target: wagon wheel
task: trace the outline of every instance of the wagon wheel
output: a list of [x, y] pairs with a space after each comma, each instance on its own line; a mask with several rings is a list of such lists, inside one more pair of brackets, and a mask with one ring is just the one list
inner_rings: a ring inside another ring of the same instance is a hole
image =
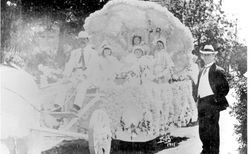
[[89, 146], [90, 154], [108, 154], [110, 153], [111, 145], [111, 135], [112, 137], [110, 126], [110, 121], [108, 116], [104, 110], [99, 109], [95, 111], [94, 111], [90, 119], [88, 135], [89, 137]]

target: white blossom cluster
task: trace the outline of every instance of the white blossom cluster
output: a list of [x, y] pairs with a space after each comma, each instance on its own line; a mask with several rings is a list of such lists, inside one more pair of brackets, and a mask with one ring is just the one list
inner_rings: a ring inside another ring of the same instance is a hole
[[[163, 93], [159, 100], [152, 100], [148, 93], [145, 89], [144, 85], [137, 85], [137, 86], [129, 84], [110, 88], [104, 90], [106, 96], [106, 100], [102, 106], [107, 112], [111, 120], [111, 124], [112, 130], [116, 130], [131, 131], [132, 127], [136, 127], [136, 132], [146, 133], [151, 134], [149, 133], [157, 132], [161, 129], [168, 130], [172, 127], [179, 127], [186, 126], [191, 122], [195, 122], [197, 119], [197, 112], [195, 103], [192, 97], [192, 91], [191, 82], [188, 80], [162, 85], [164, 86], [168, 86]], [[161, 101], [160, 105], [156, 102]], [[159, 128], [163, 126], [165, 128]]]

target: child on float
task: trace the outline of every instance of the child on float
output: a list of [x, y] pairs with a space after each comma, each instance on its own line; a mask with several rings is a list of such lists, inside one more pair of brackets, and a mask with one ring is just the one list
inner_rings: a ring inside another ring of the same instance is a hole
[[98, 68], [100, 69], [98, 77], [99, 75], [100, 79], [100, 88], [106, 88], [111, 86], [115, 84], [114, 81], [115, 77], [116, 79], [117, 74], [119, 74], [121, 70], [122, 66], [122, 64], [117, 58], [113, 56], [113, 51], [111, 47], [111, 46], [105, 44], [105, 45], [102, 46], [102, 49], [100, 59], [98, 63], [99, 63], [99, 67]]
[[127, 72], [128, 72], [129, 80], [130, 83], [136, 84], [140, 84], [140, 76], [142, 72], [141, 72], [142, 70], [140, 68], [140, 58], [143, 56], [144, 52], [142, 48], [138, 46], [138, 47], [133, 49], [132, 53], [131, 53], [126, 57], [124, 62], [125, 62], [124, 70]]
[[154, 51], [153, 60], [153, 76], [154, 74], [153, 81], [158, 84], [154, 87], [155, 99], [160, 100], [161, 100], [162, 89], [161, 86], [162, 84], [167, 82], [168, 79], [170, 79], [170, 74], [171, 76], [170, 70], [171, 72], [171, 67], [173, 67], [173, 63], [170, 57], [166, 51], [165, 48], [164, 42], [161, 38], [160, 40], [156, 41], [156, 50]]
[[174, 64], [171, 58], [166, 49], [165, 38], [164, 40], [163, 38], [156, 41], [156, 49], [154, 53], [154, 62], [153, 66], [154, 80], [157, 84], [154, 88], [154, 92], [155, 96], [154, 95], [155, 100], [157, 100], [159, 106], [160, 112], [162, 116], [161, 117], [163, 121], [168, 122], [170, 117], [170, 114], [174, 114], [172, 113], [173, 108], [172, 101], [173, 95], [171, 87], [169, 83], [170, 78], [171, 80], [172, 73], [174, 66]]
[[[173, 85], [177, 94], [174, 95], [178, 96], [180, 96], [175, 98], [175, 102], [180, 102], [182, 103], [175, 104], [176, 113], [178, 112], [178, 114], [176, 114], [175, 120], [178, 124], [179, 125], [187, 125], [190, 121], [193, 122], [197, 120], [197, 108], [194, 99], [192, 95], [192, 82], [195, 84], [197, 81], [197, 77], [192, 74], [194, 73], [198, 74], [198, 67], [195, 63], [196, 59], [197, 58], [192, 55], [187, 56], [183, 54], [178, 54], [176, 58], [177, 62], [176, 63], [175, 72], [173, 76], [174, 80]], [[189, 62], [189, 65], [185, 65], [184, 59], [188, 60], [193, 62]], [[179, 119], [177, 118], [180, 117]]]
[[94, 58], [89, 62], [89, 66], [87, 70], [86, 71], [86, 80], [83, 80], [78, 87], [77, 91], [80, 92], [78, 96], [77, 94], [76, 97], [74, 104], [79, 106], [80, 105], [82, 106], [85, 95], [88, 88], [92, 85], [93, 85], [99, 89], [103, 90], [102, 89], [110, 87], [114, 85], [114, 80], [116, 76], [119, 72], [121, 67], [121, 63], [112, 55], [113, 53], [112, 48], [108, 44], [104, 44], [101, 48], [101, 55]]
[[125, 64], [124, 65], [124, 71], [129, 72], [129, 73], [133, 79], [136, 79], [137, 83], [138, 84], [142, 84], [143, 80], [144, 80], [150, 76], [150, 69], [152, 65], [153, 64], [150, 64], [152, 60], [151, 61], [150, 57], [145, 55], [145, 51], [143, 48], [138, 46], [139, 47], [134, 48], [133, 52], [131, 53], [123, 60]]
[[164, 82], [169, 79], [171, 78], [172, 71], [174, 66], [174, 64], [171, 58], [166, 49], [166, 47], [164, 39], [159, 39], [156, 43], [156, 49], [154, 53], [154, 72], [156, 79], [158, 79], [159, 82]]
[[161, 122], [162, 103], [162, 101], [160, 100], [158, 100], [153, 97], [153, 91], [152, 91], [154, 86], [158, 86], [156, 84], [152, 82], [153, 76], [152, 72], [153, 66], [153, 58], [145, 54], [141, 48], [136, 48], [134, 52], [137, 58], [137, 64], [133, 66], [138, 69], [136, 70], [140, 72], [138, 73], [140, 84], [144, 89], [152, 103], [151, 106], [153, 110], [152, 117], [154, 119], [153, 128], [155, 131], [153, 132], [158, 132], [159, 128], [160, 130]]
[[145, 38], [143, 37], [146, 37], [142, 34], [139, 33], [141, 32], [137, 32], [133, 34], [131, 44], [130, 44], [128, 49], [129, 53], [133, 53], [134, 49], [138, 47], [144, 48], [142, 49], [146, 52], [149, 52], [150, 48], [149, 47], [145, 42]]

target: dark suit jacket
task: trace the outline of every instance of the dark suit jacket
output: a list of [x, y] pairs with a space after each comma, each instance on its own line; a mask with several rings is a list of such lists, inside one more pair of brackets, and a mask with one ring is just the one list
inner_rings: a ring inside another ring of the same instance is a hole
[[[226, 77], [224, 70], [220, 67], [215, 64], [213, 64], [209, 70], [209, 83], [212, 90], [214, 94], [213, 97], [214, 97], [214, 101], [213, 104], [217, 106], [220, 111], [225, 110], [229, 105], [227, 100], [225, 96], [228, 94], [229, 90], [229, 85], [227, 80]], [[198, 78], [197, 88], [197, 92], [198, 92], [198, 88], [201, 75], [201, 71]]]

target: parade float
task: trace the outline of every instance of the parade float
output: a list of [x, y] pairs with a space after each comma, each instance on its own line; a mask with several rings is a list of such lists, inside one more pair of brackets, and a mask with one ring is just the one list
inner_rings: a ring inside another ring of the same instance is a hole
[[[190, 30], [184, 25], [165, 8], [157, 4], [152, 2], [125, 0], [115, 0], [107, 3], [102, 9], [95, 12], [85, 19], [84, 30], [91, 36], [90, 41], [98, 52], [104, 44], [111, 46], [113, 55], [119, 60], [128, 55], [133, 48], [132, 41], [133, 36], [140, 36], [143, 43], [141, 45], [147, 55], [152, 55], [151, 51], [153, 50], [157, 39], [161, 39], [166, 47], [168, 54], [173, 62], [173, 67], [171, 72], [167, 72], [168, 80], [153, 80], [149, 82], [143, 82], [140, 75], [138, 82], [132, 81], [128, 74], [123, 72], [115, 77], [113, 84], [107, 84], [101, 87], [95, 86], [88, 87], [87, 93], [80, 110], [77, 113], [69, 111], [73, 103], [76, 96], [78, 83], [74, 83], [70, 79], [51, 84], [40, 85], [41, 100], [40, 117], [40, 126], [32, 129], [33, 134], [36, 134], [41, 142], [47, 137], [51, 142], [53, 137], [56, 141], [54, 144], [65, 139], [75, 139], [80, 138], [88, 141], [89, 149], [90, 153], [110, 153], [111, 147], [111, 140], [114, 139], [130, 142], [146, 142], [154, 139], [160, 136], [168, 135], [166, 142], [172, 143], [169, 136], [174, 131], [197, 121], [197, 112], [196, 105], [192, 96], [192, 83], [191, 79], [195, 80], [193, 69], [193, 64], [191, 51], [193, 50], [193, 39]], [[63, 89], [65, 94], [60, 110], [55, 110], [57, 96]], [[149, 93], [148, 89], [153, 87], [155, 91], [161, 92], [158, 96], [155, 92]], [[156, 29], [160, 29], [161, 33], [155, 36]], [[39, 148], [43, 150], [49, 147], [47, 144], [46, 148]], [[149, 63], [146, 60], [145, 64]], [[110, 66], [111, 70], [114, 67]]]
[[[89, 140], [89, 144], [91, 151], [98, 151], [99, 142], [104, 140], [99, 138], [101, 131], [106, 129], [99, 129], [102, 123], [103, 127], [108, 126], [113, 138], [125, 141], [136, 142], [145, 142], [153, 139], [162, 134], [170, 133], [174, 130], [187, 125], [197, 120], [197, 112], [195, 103], [192, 96], [192, 85], [189, 76], [192, 76], [192, 56], [191, 52], [193, 48], [193, 39], [190, 30], [186, 27], [166, 9], [155, 3], [140, 1], [128, 1], [118, 0], [107, 3], [102, 9], [91, 14], [85, 21], [84, 28], [90, 34], [93, 45], [98, 47], [102, 46], [103, 42], [107, 42], [112, 46], [113, 54], [118, 59], [128, 55], [133, 36], [138, 35], [142, 37], [143, 46], [147, 46], [144, 50], [149, 54], [155, 42], [153, 34], [156, 28], [161, 28], [161, 36], [166, 44], [167, 51], [174, 63], [174, 69], [170, 81], [166, 82], [155, 83], [155, 87], [164, 87], [162, 94], [159, 98], [154, 97], [153, 102], [146, 90], [151, 85], [146, 83], [138, 84], [123, 84], [104, 89], [105, 101], [99, 106], [103, 112], [98, 111], [93, 113], [90, 124], [90, 130]], [[109, 144], [105, 144], [105, 146], [110, 146], [110, 142], [107, 137], [106, 140]], [[158, 105], [158, 101], [163, 102]], [[102, 119], [106, 116], [106, 120]]]

